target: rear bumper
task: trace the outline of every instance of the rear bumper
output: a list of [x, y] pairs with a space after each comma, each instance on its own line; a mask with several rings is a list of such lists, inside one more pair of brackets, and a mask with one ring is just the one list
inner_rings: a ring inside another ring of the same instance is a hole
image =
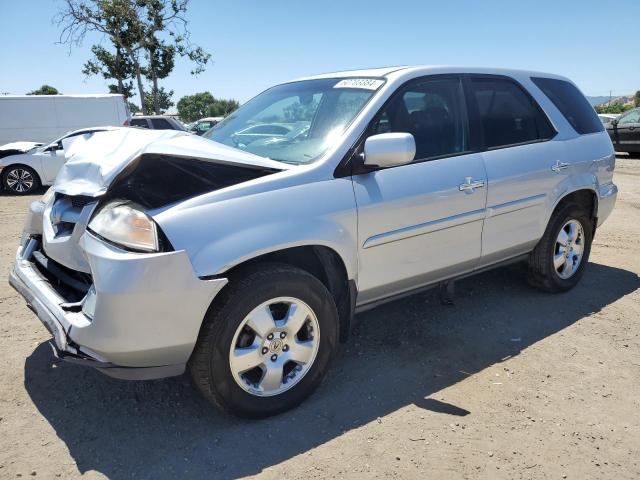
[[598, 227], [604, 223], [604, 222], [609, 216], [614, 208], [617, 197], [618, 189], [616, 185], [612, 183], [606, 183], [608, 184], [601, 185], [598, 190], [598, 201], [597, 224]]
[[70, 304], [62, 298], [31, 260], [37, 241], [33, 238], [19, 248], [9, 280], [11, 285], [20, 293], [53, 336], [56, 354], [62, 359], [95, 367], [109, 375], [121, 378], [140, 379], [165, 377], [182, 373], [194, 347], [202, 321], [212, 300], [227, 282], [226, 279], [202, 280], [195, 276], [185, 251], [151, 254], [140, 254], [128, 252], [107, 244], [86, 232], [81, 239], [81, 245], [91, 267], [93, 286], [81, 302]]

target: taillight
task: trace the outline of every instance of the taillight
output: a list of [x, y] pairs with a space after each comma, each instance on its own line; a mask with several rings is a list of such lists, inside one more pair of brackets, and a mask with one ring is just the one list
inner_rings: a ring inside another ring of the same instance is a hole
[[128, 127], [129, 126], [129, 122], [127, 118], [123, 123], [124, 128], [125, 127]]

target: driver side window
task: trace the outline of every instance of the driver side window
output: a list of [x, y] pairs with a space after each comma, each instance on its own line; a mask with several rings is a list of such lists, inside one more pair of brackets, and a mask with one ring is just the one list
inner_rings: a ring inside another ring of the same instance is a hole
[[416, 154], [414, 162], [439, 157], [459, 154], [468, 150], [468, 124], [461, 78], [428, 78], [405, 87], [394, 96], [379, 116], [373, 127], [373, 134], [400, 132], [413, 134], [416, 145]]

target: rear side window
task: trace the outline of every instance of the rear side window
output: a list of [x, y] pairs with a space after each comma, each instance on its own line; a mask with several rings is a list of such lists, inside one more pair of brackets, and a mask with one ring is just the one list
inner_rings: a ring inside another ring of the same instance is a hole
[[555, 79], [538, 77], [531, 79], [544, 93], [553, 103], [577, 132], [582, 135], [599, 132], [605, 130], [595, 111], [583, 95], [574, 85], [566, 81]]
[[552, 137], [555, 133], [541, 109], [530, 96], [518, 85], [509, 79], [493, 77], [471, 77], [471, 84], [472, 94], [476, 101], [484, 133], [485, 147], [489, 149], [546, 140]]
[[147, 120], [145, 119], [132, 119], [130, 123], [131, 126], [141, 127], [144, 128], [148, 128]]
[[168, 121], [166, 119], [158, 118], [152, 118], [151, 121], [154, 129], [174, 129], [173, 125]]

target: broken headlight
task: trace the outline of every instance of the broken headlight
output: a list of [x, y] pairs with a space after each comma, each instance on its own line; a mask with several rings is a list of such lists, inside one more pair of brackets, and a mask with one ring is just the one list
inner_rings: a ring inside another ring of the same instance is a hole
[[119, 201], [107, 203], [93, 218], [88, 225], [89, 230], [110, 242], [134, 250], [146, 252], [155, 252], [159, 250], [158, 230], [155, 223], [150, 217], [130, 203]]

